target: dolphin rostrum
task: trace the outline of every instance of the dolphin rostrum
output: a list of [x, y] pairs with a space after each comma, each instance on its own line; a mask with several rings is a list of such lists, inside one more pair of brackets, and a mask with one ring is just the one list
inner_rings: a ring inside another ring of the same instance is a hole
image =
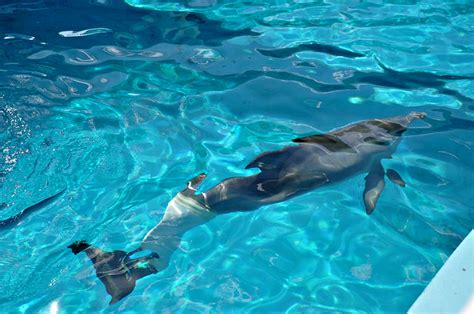
[[83, 241], [78, 241], [69, 246], [75, 255], [84, 250], [94, 265], [98, 278], [104, 283], [106, 290], [112, 297], [111, 304], [116, 302], [132, 292], [138, 279], [158, 272], [166, 268], [173, 253], [179, 246], [184, 233], [192, 228], [207, 222], [219, 214], [240, 211], [250, 211], [262, 206], [283, 201], [308, 192], [316, 188], [339, 182], [353, 176], [366, 173], [363, 197], [366, 213], [371, 215], [385, 186], [384, 176], [399, 186], [405, 186], [405, 182], [394, 169], [384, 170], [380, 160], [391, 157], [400, 141], [402, 135], [414, 119], [420, 119], [425, 117], [424, 113], [413, 112], [405, 116], [362, 121], [324, 134], [297, 138], [292, 141], [298, 145], [289, 146], [277, 151], [263, 153], [248, 164], [246, 168], [258, 168], [260, 172], [254, 175], [226, 179], [203, 193], [197, 194], [196, 189], [206, 177], [203, 173], [188, 182], [187, 186], [170, 201], [162, 219], [154, 228], [147, 233], [139, 248], [129, 253], [122, 251], [106, 252]]

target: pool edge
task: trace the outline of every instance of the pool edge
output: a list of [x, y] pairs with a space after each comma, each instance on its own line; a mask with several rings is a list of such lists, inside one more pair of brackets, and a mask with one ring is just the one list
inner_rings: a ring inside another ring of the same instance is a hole
[[424, 313], [474, 313], [474, 230], [471, 231], [455, 250], [421, 294], [413, 304], [408, 311], [409, 314]]

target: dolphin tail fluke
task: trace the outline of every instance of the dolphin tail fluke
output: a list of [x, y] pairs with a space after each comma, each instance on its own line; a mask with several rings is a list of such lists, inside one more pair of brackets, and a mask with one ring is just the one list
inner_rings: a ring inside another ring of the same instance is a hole
[[384, 170], [380, 162], [381, 161], [377, 161], [372, 167], [368, 174], [365, 178], [366, 183], [365, 184], [365, 188], [363, 194], [363, 196], [366, 212], [369, 216], [374, 210], [377, 202], [385, 186], [384, 178], [385, 174]]
[[159, 257], [156, 253], [143, 257], [134, 259], [130, 258], [130, 254], [119, 250], [111, 252], [106, 252], [98, 248], [92, 246], [84, 241], [78, 241], [68, 246], [75, 255], [84, 251], [92, 262], [97, 276], [105, 286], [106, 291], [112, 298], [109, 304], [114, 304], [129, 294], [134, 290], [137, 280], [146, 276], [157, 273], [156, 269], [148, 262]]

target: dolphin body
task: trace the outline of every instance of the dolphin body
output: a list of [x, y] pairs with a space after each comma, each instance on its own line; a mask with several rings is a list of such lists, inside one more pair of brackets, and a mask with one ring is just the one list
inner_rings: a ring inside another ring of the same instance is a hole
[[106, 290], [112, 297], [111, 305], [132, 292], [138, 279], [158, 272], [167, 267], [172, 254], [179, 247], [181, 239], [185, 232], [212, 219], [219, 214], [240, 211], [250, 211], [262, 206], [283, 201], [310, 191], [316, 188], [338, 182], [361, 173], [366, 173], [363, 196], [366, 212], [370, 215], [373, 211], [385, 185], [385, 176], [398, 185], [404, 187], [405, 183], [399, 174], [393, 169], [384, 170], [380, 160], [391, 157], [399, 143], [402, 135], [414, 119], [425, 118], [425, 113], [414, 112], [404, 116], [382, 119], [367, 120], [344, 127], [325, 134], [304, 137], [293, 140], [297, 145], [289, 146], [277, 151], [263, 153], [248, 164], [246, 168], [258, 168], [261, 172], [251, 176], [228, 178], [201, 194], [196, 194], [196, 189], [207, 175], [201, 174], [189, 181], [186, 188], [179, 193], [169, 202], [162, 220], [146, 235], [139, 248], [129, 253], [122, 251], [105, 252], [82, 241], [78, 241], [69, 246], [75, 255], [84, 250], [94, 265], [98, 278], [104, 283]]
[[404, 187], [404, 182], [396, 171], [390, 168], [386, 174], [381, 164], [381, 159], [390, 158], [400, 141], [402, 134], [406, 131], [409, 124], [415, 119], [424, 117], [424, 113], [412, 113], [406, 116], [383, 119], [368, 120], [341, 128], [326, 134], [316, 135], [294, 139], [298, 146], [289, 146], [277, 151], [263, 153], [247, 165], [245, 169], [254, 168], [259, 168], [261, 172], [252, 176], [231, 178], [223, 181], [204, 193], [192, 196], [207, 207], [218, 213], [252, 210], [260, 206], [282, 201], [302, 194], [319, 187], [344, 180], [360, 173], [367, 173], [364, 194], [364, 202], [367, 214], [371, 214], [384, 187], [384, 179], [385, 173], [392, 182]]

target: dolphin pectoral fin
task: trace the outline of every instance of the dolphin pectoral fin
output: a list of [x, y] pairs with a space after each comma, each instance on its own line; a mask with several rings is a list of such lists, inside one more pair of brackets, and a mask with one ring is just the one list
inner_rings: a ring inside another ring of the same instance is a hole
[[366, 187], [364, 191], [364, 201], [366, 212], [369, 216], [374, 210], [377, 202], [384, 187], [384, 183], [383, 178], [381, 181], [368, 183], [369, 181], [366, 182]]
[[188, 182], [188, 187], [197, 188], [204, 180], [207, 176], [205, 173], [200, 173], [200, 174], [192, 179]]
[[392, 169], [387, 169], [386, 175], [392, 182], [402, 187], [405, 187], [405, 182], [401, 177], [399, 174], [399, 173]]
[[181, 193], [187, 196], [192, 195], [194, 194], [196, 190], [199, 186], [204, 180], [207, 176], [205, 173], [201, 173], [189, 181], [188, 182], [186, 188], [181, 191]]
[[112, 298], [109, 304], [114, 304], [129, 294], [134, 290], [137, 280], [146, 276], [157, 273], [156, 269], [152, 265], [148, 263], [151, 259], [159, 258], [157, 254], [152, 254], [148, 256], [135, 259], [131, 259], [127, 253], [123, 251], [106, 252], [90, 245], [84, 241], [78, 241], [67, 247], [75, 254], [84, 251], [92, 262], [98, 278], [104, 285], [107, 292]]
[[369, 173], [365, 178], [366, 183], [365, 184], [365, 188], [363, 194], [364, 203], [367, 215], [370, 215], [374, 211], [377, 202], [383, 190], [385, 185], [384, 178], [385, 173], [381, 164], [380, 161], [373, 165]]

